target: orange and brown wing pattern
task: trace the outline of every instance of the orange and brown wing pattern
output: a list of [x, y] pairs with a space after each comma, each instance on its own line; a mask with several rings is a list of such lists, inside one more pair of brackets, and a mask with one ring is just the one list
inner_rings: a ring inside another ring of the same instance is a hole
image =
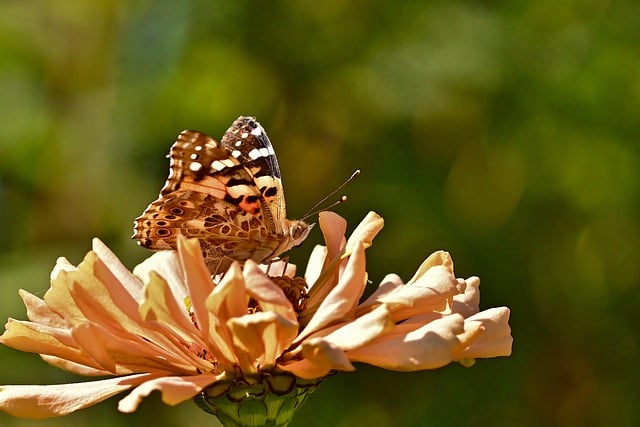
[[311, 227], [302, 221], [290, 221], [286, 219], [285, 202], [278, 164], [273, 148], [263, 128], [253, 118], [239, 117], [225, 134], [221, 143], [201, 132], [189, 130], [182, 131], [169, 151], [170, 169], [168, 178], [160, 192], [158, 199], [151, 203], [140, 217], [136, 218], [133, 238], [142, 246], [152, 250], [176, 249], [178, 235], [200, 239], [204, 257], [210, 270], [216, 272], [226, 268], [232, 260], [242, 261], [252, 259], [258, 262], [268, 261], [301, 242], [305, 239]]
[[[134, 237], [141, 245], [150, 249], [164, 249], [175, 248], [177, 234], [204, 239], [218, 233], [218, 225], [224, 231], [235, 225], [241, 229], [241, 221], [263, 222], [262, 210], [267, 206], [247, 169], [224, 148], [212, 138], [201, 132], [187, 130], [182, 132], [170, 150], [170, 169], [169, 176], [157, 199], [135, 221]], [[264, 225], [268, 233], [275, 227], [267, 221]], [[222, 232], [222, 237], [228, 237]]]

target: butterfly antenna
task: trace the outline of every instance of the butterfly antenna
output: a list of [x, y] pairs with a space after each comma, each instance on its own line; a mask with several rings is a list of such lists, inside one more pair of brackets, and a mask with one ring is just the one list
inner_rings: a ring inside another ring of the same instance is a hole
[[315, 204], [302, 218], [303, 220], [324, 210], [326, 210], [346, 201], [348, 197], [345, 195], [341, 196], [340, 199], [327, 206], [323, 208], [318, 208], [330, 198], [343, 188], [360, 174], [360, 170], [356, 170], [351, 176], [335, 189], [328, 194]]

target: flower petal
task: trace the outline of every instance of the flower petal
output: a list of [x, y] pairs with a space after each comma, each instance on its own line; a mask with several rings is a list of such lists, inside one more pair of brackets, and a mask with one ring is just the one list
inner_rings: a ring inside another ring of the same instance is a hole
[[342, 320], [353, 315], [355, 308], [365, 289], [367, 277], [366, 271], [364, 247], [361, 243], [357, 243], [352, 254], [349, 258], [345, 270], [336, 286], [330, 290], [330, 293], [320, 302], [316, 311], [310, 301], [308, 308], [301, 316], [301, 323], [305, 322], [308, 316], [313, 315], [304, 329], [296, 339], [296, 342], [300, 342], [306, 337], [314, 332], [323, 328], [334, 322]]
[[50, 280], [54, 280], [56, 278], [60, 271], [72, 271], [77, 269], [77, 267], [70, 263], [67, 259], [63, 257], [59, 257], [56, 262], [56, 264], [50, 274]]
[[26, 321], [18, 321], [10, 318], [5, 326], [5, 331], [0, 338], [0, 343], [10, 347], [21, 351], [51, 355], [55, 356], [98, 369], [100, 368], [93, 359], [79, 349], [77, 344], [68, 331]]
[[117, 293], [114, 298], [121, 301], [126, 294], [127, 300], [131, 298], [135, 302], [140, 302], [142, 299], [142, 282], [126, 268], [112, 251], [102, 242], [95, 237], [92, 241], [93, 251], [101, 262], [95, 264], [93, 274], [102, 282], [106, 284], [108, 288]]
[[323, 270], [325, 261], [327, 257], [328, 252], [326, 247], [321, 245], [316, 245], [313, 249], [308, 261], [304, 276], [306, 282], [310, 287], [311, 290], [315, 284], [320, 276]]
[[432, 267], [440, 265], [445, 267], [449, 270], [452, 275], [454, 274], [453, 261], [449, 253], [445, 251], [436, 251], [429, 256], [420, 266], [414, 275], [406, 284], [410, 284], [415, 282]]
[[397, 289], [405, 285], [400, 278], [396, 273], [386, 274], [381, 283], [378, 287], [363, 303], [358, 306], [358, 311], [365, 311], [369, 307], [375, 306], [379, 304], [380, 300], [384, 297], [393, 293]]
[[0, 409], [14, 416], [26, 418], [39, 419], [66, 415], [73, 412], [96, 404], [114, 395], [133, 387], [157, 376], [159, 374], [141, 374], [102, 380], [71, 384], [51, 385], [22, 385], [0, 386]]
[[209, 331], [209, 313], [206, 307], [205, 302], [207, 298], [214, 288], [210, 273], [205, 264], [200, 243], [198, 239], [188, 239], [181, 235], [178, 235], [178, 252], [185, 276], [185, 280], [193, 311], [196, 320], [201, 330], [205, 331]]
[[344, 245], [345, 239], [345, 234], [347, 225], [346, 220], [334, 212], [328, 211], [323, 211], [319, 213], [319, 223], [325, 242], [328, 253], [328, 259], [332, 259], [339, 255]]
[[368, 345], [347, 353], [350, 360], [362, 362], [388, 369], [402, 371], [410, 371], [439, 368], [457, 359], [460, 351], [463, 346], [459, 336], [465, 333], [464, 318], [460, 315], [454, 314], [433, 321], [406, 334], [388, 334]]
[[167, 404], [172, 405], [176, 405], [196, 395], [206, 387], [223, 378], [224, 374], [217, 375], [211, 374], [204, 374], [200, 375], [186, 377], [174, 376], [165, 376], [149, 380], [138, 386], [119, 402], [118, 407], [119, 411], [126, 413], [134, 412], [138, 407], [142, 400], [154, 391], [159, 390], [162, 394], [162, 401]]
[[192, 374], [196, 372], [196, 367], [185, 358], [182, 352], [177, 352], [175, 348], [160, 346], [153, 342], [125, 331], [118, 334], [97, 323], [86, 323], [75, 326], [72, 332], [74, 337], [82, 349], [101, 365], [100, 367], [115, 374], [123, 374], [144, 371], [150, 372], [159, 371], [168, 371], [183, 374]]
[[227, 321], [232, 318], [246, 315], [248, 301], [241, 269], [238, 263], [234, 261], [224, 276], [207, 298], [205, 304], [209, 314], [209, 330], [205, 337], [209, 343], [209, 347], [223, 367], [230, 367], [239, 362], [234, 350], [233, 338], [227, 326]]
[[359, 242], [363, 245], [365, 249], [371, 246], [374, 238], [384, 226], [384, 222], [383, 218], [371, 210], [364, 219], [360, 223], [352, 233], [347, 242], [345, 252], [345, 257], [357, 249], [356, 248], [357, 243]]
[[511, 335], [511, 330], [508, 323], [510, 314], [509, 308], [505, 307], [497, 307], [480, 312], [468, 318], [465, 323], [480, 323], [484, 332], [468, 346], [461, 354], [461, 358], [485, 358], [511, 355], [513, 339]]
[[72, 361], [60, 358], [55, 356], [40, 354], [40, 356], [43, 360], [51, 365], [78, 375], [85, 376], [107, 376], [113, 374], [111, 372], [104, 370], [94, 368], [84, 365], [76, 363]]
[[[326, 246], [322, 249], [315, 248], [313, 254], [308, 263], [305, 279], [309, 284], [307, 305], [311, 307], [316, 307], [325, 297], [330, 290], [332, 284], [337, 283], [338, 270], [346, 241], [344, 234], [346, 230], [346, 220], [334, 213], [329, 211], [324, 211], [319, 214], [320, 229], [322, 230]], [[301, 318], [301, 323], [306, 323], [309, 319]]]
[[23, 289], [19, 290], [19, 294], [23, 301], [27, 310], [27, 316], [32, 322], [53, 327], [60, 328], [68, 326], [66, 320], [46, 305], [45, 301]]
[[420, 276], [418, 280], [395, 288], [392, 292], [388, 292], [377, 301], [369, 299], [359, 306], [356, 313], [361, 314], [381, 303], [387, 304], [390, 310], [394, 313], [393, 317], [396, 322], [417, 315], [433, 311], [440, 311], [446, 309], [448, 300], [458, 293], [457, 280], [446, 267], [438, 265], [430, 268]]
[[479, 291], [480, 279], [475, 276], [465, 280], [457, 279], [464, 284], [463, 289], [464, 289], [463, 293], [454, 296], [451, 312], [453, 312], [462, 314], [465, 318], [479, 312], [480, 293]]
[[290, 322], [297, 324], [297, 317], [292, 305], [280, 287], [277, 286], [259, 267], [254, 261], [249, 259], [245, 263], [243, 271], [243, 275], [247, 292], [252, 298], [256, 300], [264, 312], [274, 312], [285, 318]]
[[386, 332], [390, 331], [395, 326], [390, 313], [386, 305], [381, 305], [372, 311], [363, 315], [326, 335], [323, 338], [334, 346], [338, 347], [345, 351], [362, 347]]
[[188, 297], [188, 293], [184, 279], [184, 274], [178, 253], [171, 250], [164, 250], [156, 252], [133, 269], [133, 273], [144, 283], [149, 283], [151, 272], [154, 272], [165, 280], [169, 286], [176, 301], [182, 302]]
[[[199, 341], [200, 332], [191, 321], [187, 314], [186, 303], [176, 301], [168, 283], [159, 275], [155, 272], [151, 272], [145, 290], [145, 296], [140, 306], [139, 310], [141, 318], [146, 322], [153, 322], [168, 328], [174, 333], [181, 337], [186, 341], [190, 340]], [[200, 344], [204, 344], [203, 340]]]
[[324, 377], [333, 370], [352, 371], [355, 369], [341, 348], [335, 346], [321, 338], [315, 338], [305, 341], [302, 345], [302, 359], [284, 362], [279, 364], [278, 367], [283, 370], [292, 373], [298, 377], [306, 379], [312, 379]]
[[275, 361], [290, 344], [296, 336], [299, 325], [274, 312], [257, 312], [237, 318], [229, 319], [228, 325], [233, 337], [240, 368], [246, 374], [256, 373], [258, 368], [268, 369], [275, 365]]

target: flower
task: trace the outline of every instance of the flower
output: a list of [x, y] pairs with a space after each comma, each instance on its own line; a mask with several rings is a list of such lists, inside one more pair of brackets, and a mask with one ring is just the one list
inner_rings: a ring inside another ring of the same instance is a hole
[[[88, 383], [40, 386], [0, 385], [0, 409], [16, 416], [34, 418], [61, 416], [95, 404], [117, 394], [128, 391], [117, 407], [122, 412], [134, 412], [144, 397], [158, 389], [165, 403], [174, 405], [194, 397], [200, 406], [220, 416], [217, 397], [230, 393], [238, 385], [290, 392], [291, 382], [311, 392], [332, 371], [354, 371], [353, 362], [362, 362], [388, 369], [406, 371], [438, 368], [454, 361], [469, 365], [474, 359], [510, 355], [512, 340], [508, 323], [509, 309], [505, 307], [479, 311], [479, 278], [456, 279], [450, 254], [439, 250], [424, 261], [412, 279], [405, 283], [395, 274], [387, 275], [373, 294], [360, 303], [368, 279], [365, 266], [365, 250], [383, 226], [383, 219], [371, 212], [346, 240], [346, 221], [333, 212], [321, 212], [319, 223], [327, 245], [314, 248], [303, 279], [294, 275], [295, 266], [279, 262], [265, 268], [248, 259], [243, 266], [235, 262], [223, 276], [212, 278], [204, 263], [198, 240], [179, 239], [177, 251], [156, 252], [131, 272], [96, 238], [92, 249], [77, 267], [60, 257], [51, 275], [51, 287], [41, 299], [21, 289], [29, 321], [9, 320], [0, 342], [16, 349], [40, 354], [47, 363], [84, 376], [113, 376]], [[298, 392], [298, 406], [307, 396]]]

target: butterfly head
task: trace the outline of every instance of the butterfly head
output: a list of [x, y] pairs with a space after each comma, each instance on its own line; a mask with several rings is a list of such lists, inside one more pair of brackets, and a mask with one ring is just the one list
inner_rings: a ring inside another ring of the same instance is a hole
[[290, 237], [290, 247], [296, 247], [302, 244], [309, 234], [311, 230], [315, 224], [309, 224], [302, 220], [295, 220], [291, 221], [288, 221], [288, 233]]

